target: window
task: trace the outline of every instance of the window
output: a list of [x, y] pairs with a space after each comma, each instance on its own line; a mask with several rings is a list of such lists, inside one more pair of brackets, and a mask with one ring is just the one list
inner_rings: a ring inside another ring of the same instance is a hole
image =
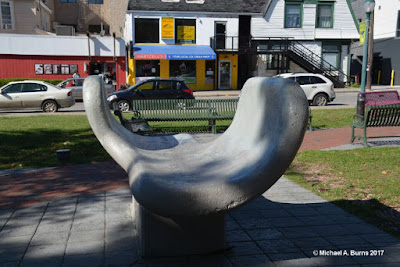
[[103, 4], [103, 0], [88, 0], [88, 3], [91, 4]]
[[171, 81], [159, 81], [158, 89], [161, 90], [169, 90], [176, 89], [176, 83]]
[[273, 53], [269, 54], [266, 54], [266, 69], [271, 70], [285, 69], [287, 65], [289, 68], [289, 61], [287, 57], [281, 54], [277, 53]]
[[398, 11], [397, 24], [397, 26], [396, 37], [400, 37], [400, 11]]
[[138, 43], [159, 43], [159, 19], [151, 19], [135, 18], [135, 42]]
[[330, 68], [330, 66], [331, 64], [334, 68], [338, 68], [339, 66], [340, 52], [340, 45], [338, 44], [323, 44], [322, 49], [322, 57], [324, 61], [322, 63], [322, 67], [325, 68]]
[[60, 0], [61, 3], [76, 3], [76, 0]]
[[12, 7], [10, 2], [6, 2], [2, 1], [1, 4], [1, 13], [2, 29], [4, 30], [13, 28], [13, 22], [12, 13], [11, 11]]
[[160, 61], [158, 60], [137, 60], [136, 63], [136, 77], [159, 77], [160, 75]]
[[311, 76], [298, 76], [300, 77], [296, 77], [296, 82], [300, 85], [304, 85], [311, 84], [310, 77]]
[[196, 42], [196, 20], [194, 19], [175, 19], [175, 21], [176, 43], [183, 44], [195, 44]]
[[333, 4], [319, 4], [317, 8], [317, 22], [316, 24], [317, 28], [332, 28], [333, 26]]
[[206, 60], [206, 67], [205, 80], [205, 84], [214, 84], [215, 68], [215, 61], [213, 60]]
[[301, 27], [302, 9], [302, 4], [296, 3], [286, 3], [285, 10], [285, 28], [299, 28]]
[[136, 89], [141, 90], [154, 90], [154, 82], [145, 82], [142, 84], [137, 86]]
[[196, 83], [196, 61], [194, 60], [171, 60], [170, 63], [170, 77], [178, 77], [182, 78], [188, 83]]
[[104, 35], [110, 35], [109, 30], [109, 26], [107, 25], [88, 25], [88, 30], [90, 33]]
[[8, 86], [2, 91], [7, 94], [12, 93], [20, 93], [22, 89], [22, 85], [20, 84], [13, 84]]
[[314, 84], [325, 84], [326, 82], [322, 79], [319, 77], [312, 76], [310, 77], [311, 79], [311, 83]]
[[43, 91], [47, 91], [47, 87], [46, 86], [34, 83], [26, 83], [28, 84], [23, 84], [22, 91], [23, 92], [34, 92]]

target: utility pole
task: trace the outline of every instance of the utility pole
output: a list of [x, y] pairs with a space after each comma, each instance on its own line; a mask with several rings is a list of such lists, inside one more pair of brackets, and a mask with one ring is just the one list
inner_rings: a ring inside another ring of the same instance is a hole
[[370, 17], [370, 26], [368, 42], [368, 54], [367, 73], [367, 77], [366, 88], [367, 90], [371, 90], [372, 78], [373, 55], [374, 35], [374, 11], [372, 11]]

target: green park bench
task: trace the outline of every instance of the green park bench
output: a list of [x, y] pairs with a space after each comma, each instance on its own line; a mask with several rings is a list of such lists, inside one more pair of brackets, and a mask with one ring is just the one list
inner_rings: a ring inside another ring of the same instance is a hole
[[[217, 133], [216, 120], [232, 120], [235, 114], [237, 105], [239, 99], [226, 99], [222, 98], [218, 99], [169, 99], [147, 100], [134, 100], [132, 104], [134, 115], [131, 120], [123, 119], [122, 114], [117, 112], [117, 114], [122, 124], [131, 131], [135, 132], [138, 127], [144, 131], [149, 131], [145, 129], [152, 129], [148, 126], [143, 126], [144, 122], [180, 121], [207, 121], [209, 130], [214, 133]], [[308, 127], [311, 132], [312, 130], [312, 116], [311, 109], [309, 109]], [[196, 128], [197, 127], [189, 126], [188, 127]]]
[[133, 110], [135, 115], [132, 120], [128, 121], [130, 123], [140, 120], [144, 120], [148, 122], [179, 121], [208, 121], [208, 129], [215, 133], [217, 132], [216, 122], [223, 120], [232, 120], [235, 114], [238, 101], [238, 99], [228, 98], [221, 98], [219, 99], [168, 99], [146, 100], [134, 100], [132, 104]]
[[[351, 125], [352, 131], [351, 143], [353, 143], [356, 138], [363, 141], [365, 147], [368, 147], [367, 138], [367, 127], [381, 127], [396, 126], [400, 126], [400, 104], [396, 104], [394, 105], [374, 105], [368, 106], [364, 115], [364, 116], [357, 115], [357, 114], [353, 116], [353, 121]], [[355, 128], [363, 129], [363, 136], [355, 135]]]

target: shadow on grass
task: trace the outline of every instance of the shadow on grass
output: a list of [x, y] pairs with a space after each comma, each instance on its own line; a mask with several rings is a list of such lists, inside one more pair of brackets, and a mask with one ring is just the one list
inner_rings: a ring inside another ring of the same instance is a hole
[[0, 132], [0, 169], [43, 167], [56, 166], [61, 165], [56, 158], [56, 150], [61, 149], [70, 149], [71, 153], [71, 158], [69, 164], [78, 164], [99, 161], [109, 160], [110, 156], [107, 154], [98, 141], [90, 128], [72, 131], [66, 130], [51, 130], [41, 129], [25, 131], [6, 131]]

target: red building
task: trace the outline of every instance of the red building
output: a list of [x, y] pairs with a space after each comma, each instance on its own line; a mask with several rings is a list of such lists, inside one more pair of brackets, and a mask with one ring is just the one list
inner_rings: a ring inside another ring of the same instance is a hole
[[0, 78], [13, 78], [65, 79], [70, 78], [76, 70], [82, 78], [91, 75], [103, 75], [106, 82], [113, 84], [118, 88], [121, 84], [126, 82], [126, 71], [125, 44], [123, 40], [119, 38], [105, 37], [99, 37], [93, 38], [69, 36], [49, 36], [27, 35], [8, 35], [2, 34], [0, 37]]

